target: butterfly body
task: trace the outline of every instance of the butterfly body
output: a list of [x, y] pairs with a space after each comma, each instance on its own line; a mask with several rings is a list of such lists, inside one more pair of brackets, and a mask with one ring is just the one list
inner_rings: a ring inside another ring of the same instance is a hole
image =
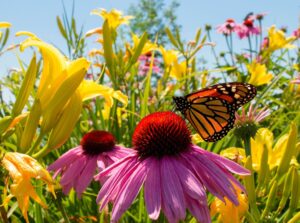
[[209, 87], [187, 95], [183, 97], [172, 97], [175, 103], [177, 108], [189, 121], [205, 141], [209, 141], [211, 142], [219, 140], [225, 136], [234, 125], [235, 117], [235, 113], [237, 109], [254, 98], [256, 94], [256, 88], [248, 83], [231, 82], [233, 83], [226, 83], [214, 85]]

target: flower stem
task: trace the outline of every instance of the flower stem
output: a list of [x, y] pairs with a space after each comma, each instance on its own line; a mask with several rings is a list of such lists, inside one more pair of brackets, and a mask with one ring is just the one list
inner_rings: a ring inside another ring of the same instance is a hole
[[65, 223], [70, 223], [69, 218], [67, 215], [66, 211], [63, 204], [62, 205], [62, 200], [60, 192], [57, 196], [57, 199], [54, 199], [54, 201], [57, 205], [58, 210], [61, 212], [63, 218]]
[[251, 158], [251, 150], [250, 137], [245, 137], [244, 139], [244, 143], [245, 149], [246, 157], [250, 156]]

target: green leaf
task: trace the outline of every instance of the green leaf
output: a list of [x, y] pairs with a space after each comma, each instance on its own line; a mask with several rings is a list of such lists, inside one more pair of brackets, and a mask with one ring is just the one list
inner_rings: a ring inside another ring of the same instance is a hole
[[202, 30], [200, 29], [198, 29], [196, 33], [195, 40], [195, 45], [197, 45], [200, 37], [201, 35]]
[[36, 77], [37, 71], [36, 56], [34, 55], [31, 61], [26, 73], [23, 81], [18, 95], [15, 103], [12, 110], [12, 116], [15, 117], [21, 113], [25, 105], [32, 90], [33, 89]]

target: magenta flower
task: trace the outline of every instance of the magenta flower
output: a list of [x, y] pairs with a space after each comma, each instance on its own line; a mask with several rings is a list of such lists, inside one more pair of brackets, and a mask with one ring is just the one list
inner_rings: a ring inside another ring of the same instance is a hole
[[217, 32], [220, 33], [221, 33], [225, 35], [230, 35], [231, 33], [236, 31], [236, 25], [237, 25], [233, 19], [227, 19], [225, 23], [218, 26], [217, 27]]
[[293, 36], [295, 36], [298, 40], [300, 37], [300, 26], [299, 28], [293, 31]]
[[132, 141], [135, 152], [108, 167], [94, 178], [101, 182], [105, 181], [97, 197], [97, 201], [100, 205], [100, 212], [109, 202], [113, 203], [111, 222], [117, 222], [122, 215], [130, 206], [138, 194], [142, 186], [144, 186], [144, 198], [146, 206], [150, 219], [157, 220], [162, 210], [169, 222], [173, 223], [185, 219], [186, 215], [186, 208], [201, 223], [211, 222], [207, 201], [206, 193], [206, 189], [223, 201], [225, 197], [238, 206], [237, 194], [234, 185], [245, 191], [243, 187], [230, 173], [241, 175], [249, 175], [250, 172], [234, 162], [192, 144], [191, 139], [190, 132], [184, 120], [179, 116], [171, 112], [156, 112], [142, 119], [135, 130]]
[[[150, 52], [140, 56], [138, 60], [139, 60], [140, 64], [139, 65], [138, 75], [140, 76], [144, 76], [147, 75], [147, 74], [150, 69], [152, 57], [152, 52]], [[160, 69], [159, 65], [160, 61], [156, 58], [154, 56], [153, 60], [152, 71], [157, 74], [160, 73]]]
[[244, 20], [243, 24], [238, 24], [236, 27], [236, 31], [240, 39], [242, 39], [251, 35], [259, 35], [261, 31], [260, 32], [260, 28], [254, 25], [254, 20], [248, 18]]
[[100, 171], [120, 159], [129, 154], [132, 150], [120, 146], [116, 146], [114, 137], [110, 132], [102, 131], [95, 130], [91, 132], [84, 135], [80, 143], [80, 145], [68, 151], [64, 154], [57, 160], [48, 167], [48, 171], [55, 171], [54, 178], [59, 174], [62, 176], [60, 182], [64, 194], [68, 194], [71, 188], [74, 188], [77, 193], [77, 196], [80, 197], [83, 192], [92, 180], [95, 173], [97, 169]]

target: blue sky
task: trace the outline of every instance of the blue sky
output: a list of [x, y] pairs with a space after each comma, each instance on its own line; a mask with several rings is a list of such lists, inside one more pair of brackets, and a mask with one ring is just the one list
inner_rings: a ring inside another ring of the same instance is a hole
[[[245, 16], [249, 12], [259, 13], [264, 11], [268, 13], [264, 21], [265, 28], [275, 23], [278, 27], [287, 26], [290, 33], [299, 26], [300, 6], [300, 2], [296, 0], [247, 0], [212, 0], [208, 1], [194, 0], [187, 0], [185, 1], [180, 1], [180, 7], [177, 12], [178, 16], [178, 21], [182, 26], [182, 34], [184, 39], [188, 40], [193, 38], [197, 28], [202, 27], [208, 23], [215, 27], [219, 24], [223, 23], [227, 18], [232, 18], [240, 22]], [[30, 0], [23, 1], [17, 0], [12, 0], [8, 1], [3, 1], [0, 8], [0, 21], [7, 21], [13, 24], [11, 30], [13, 34], [21, 30], [31, 31], [47, 42], [53, 43], [62, 50], [66, 50], [65, 43], [58, 30], [55, 19], [57, 15], [62, 15], [63, 10], [61, 0], [50, 0], [46, 1]], [[116, 8], [125, 12], [128, 8], [130, 4], [139, 2], [136, 0], [75, 0], [76, 7], [75, 10], [75, 16], [78, 24], [83, 24], [85, 31], [102, 25], [102, 19], [94, 15], [89, 15], [91, 10], [97, 8], [104, 8], [109, 9]], [[12, 66], [17, 66], [16, 52], [9, 52], [0, 58], [0, 77]], [[213, 38], [217, 44], [217, 50], [224, 49], [225, 42], [221, 35], [214, 33]], [[245, 40], [239, 40], [234, 42], [237, 44], [237, 48], [241, 48], [248, 42]], [[11, 36], [9, 44], [20, 42], [20, 38]], [[72, 0], [65, 0], [66, 7], [71, 10]], [[27, 52], [20, 54], [21, 58], [26, 58]], [[210, 60], [211, 55], [202, 55]], [[170, 0], [165, 0], [166, 4], [170, 3]]]

